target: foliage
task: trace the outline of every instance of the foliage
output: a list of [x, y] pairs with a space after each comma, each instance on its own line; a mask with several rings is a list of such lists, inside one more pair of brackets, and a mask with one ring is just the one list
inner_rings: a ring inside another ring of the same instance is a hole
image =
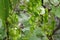
[[[52, 0], [54, 1], [50, 0], [46, 0], [48, 1], [44, 0], [43, 1], [41, 0], [0, 0], [0, 40], [53, 40], [53, 38], [52, 38], [54, 34], [53, 33], [53, 32], [56, 27], [56, 23], [57, 25], [55, 18], [56, 15], [59, 19], [60, 17], [60, 11], [59, 0]], [[49, 11], [49, 6], [51, 9], [51, 11]], [[47, 7], [44, 7], [45, 6]]]

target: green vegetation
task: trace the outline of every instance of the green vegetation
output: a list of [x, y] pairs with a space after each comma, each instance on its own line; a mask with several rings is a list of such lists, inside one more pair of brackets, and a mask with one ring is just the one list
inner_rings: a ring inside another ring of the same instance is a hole
[[60, 31], [57, 31], [60, 29], [60, 0], [0, 0], [0, 40], [59, 40], [60, 36], [58, 33], [59, 32], [60, 32]]

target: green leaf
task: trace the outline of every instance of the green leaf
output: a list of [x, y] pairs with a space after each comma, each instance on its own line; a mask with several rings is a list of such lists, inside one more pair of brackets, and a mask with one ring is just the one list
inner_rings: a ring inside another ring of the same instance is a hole
[[52, 7], [52, 11], [56, 16], [60, 18], [60, 6], [58, 7]]
[[9, 0], [0, 0], [0, 17], [2, 20], [6, 20], [8, 16], [9, 12]]
[[59, 6], [56, 10], [55, 15], [59, 17], [60, 19], [60, 8]]

